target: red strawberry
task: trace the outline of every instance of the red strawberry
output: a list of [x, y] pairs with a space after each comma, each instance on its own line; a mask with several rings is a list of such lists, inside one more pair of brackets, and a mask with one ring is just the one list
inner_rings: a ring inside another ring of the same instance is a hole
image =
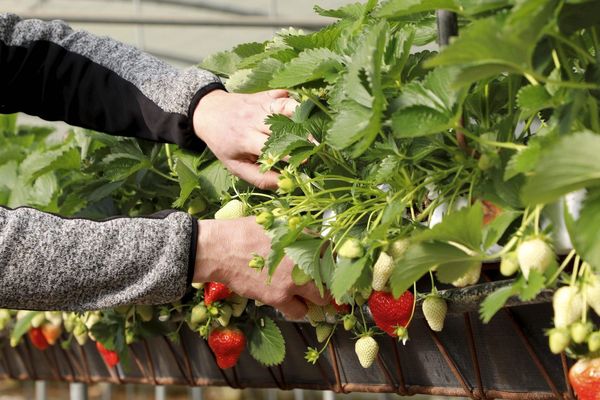
[[246, 339], [244, 333], [240, 330], [236, 328], [217, 328], [212, 330], [208, 339], [208, 344], [215, 355], [217, 364], [222, 369], [226, 369], [235, 366], [246, 344]]
[[218, 301], [227, 298], [232, 292], [227, 286], [221, 283], [217, 282], [208, 282], [204, 287], [204, 301], [206, 305], [211, 305], [214, 301]]
[[107, 365], [111, 368], [115, 367], [119, 362], [119, 357], [116, 351], [106, 349], [102, 343], [96, 341], [96, 345], [97, 349], [101, 355]]
[[600, 358], [593, 359], [582, 359], [580, 360], [572, 366], [569, 372], [569, 380], [576, 393], [579, 400], [600, 400]]
[[28, 332], [28, 336], [32, 344], [39, 350], [46, 350], [49, 346], [49, 344], [44, 335], [41, 328], [37, 327], [39, 328], [31, 328]]
[[407, 291], [402, 294], [398, 300], [393, 297], [392, 293], [380, 291], [373, 291], [368, 301], [368, 305], [373, 316], [375, 323], [379, 328], [393, 337], [399, 336], [396, 331], [398, 327], [406, 327], [412, 315], [414, 299], [412, 292]]
[[351, 308], [349, 304], [338, 304], [334, 298], [331, 302], [331, 304], [335, 309], [338, 314], [342, 315], [349, 314], [351, 310]]
[[53, 345], [57, 342], [62, 332], [61, 325], [57, 325], [50, 323], [45, 323], [41, 326], [41, 330], [48, 344]]

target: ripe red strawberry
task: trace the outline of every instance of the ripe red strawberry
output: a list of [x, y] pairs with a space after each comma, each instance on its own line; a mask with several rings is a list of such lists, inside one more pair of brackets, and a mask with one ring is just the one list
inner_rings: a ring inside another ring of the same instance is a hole
[[580, 360], [572, 366], [569, 372], [569, 380], [576, 393], [579, 400], [600, 400], [600, 358], [593, 359], [582, 359]]
[[49, 345], [54, 345], [57, 341], [62, 333], [62, 329], [61, 325], [57, 325], [50, 323], [46, 323], [41, 326], [41, 331]]
[[28, 332], [28, 336], [32, 344], [39, 350], [46, 350], [49, 346], [49, 344], [44, 335], [41, 328], [37, 327], [39, 328], [31, 328]]
[[331, 304], [335, 309], [338, 314], [341, 315], [349, 314], [351, 310], [351, 308], [349, 304], [338, 304], [334, 298], [331, 302]]
[[218, 282], [208, 282], [204, 287], [204, 301], [206, 305], [211, 305], [215, 301], [223, 300], [229, 296], [232, 292], [226, 285]]
[[486, 200], [482, 200], [483, 212], [484, 210], [483, 224], [486, 225], [494, 221], [497, 216], [502, 213], [502, 208], [498, 207], [498, 206], [491, 202]]
[[215, 355], [217, 364], [222, 369], [226, 369], [235, 366], [246, 344], [246, 339], [244, 333], [240, 330], [236, 328], [216, 328], [211, 331], [208, 340], [208, 345]]
[[96, 341], [96, 345], [97, 349], [101, 355], [107, 365], [111, 368], [115, 367], [119, 362], [119, 357], [116, 351], [106, 349], [102, 343]]
[[373, 291], [368, 301], [369, 307], [375, 322], [378, 327], [392, 337], [398, 336], [396, 331], [398, 327], [406, 327], [412, 314], [414, 301], [414, 297], [411, 291], [404, 292], [397, 300], [393, 297], [392, 293], [380, 291]]

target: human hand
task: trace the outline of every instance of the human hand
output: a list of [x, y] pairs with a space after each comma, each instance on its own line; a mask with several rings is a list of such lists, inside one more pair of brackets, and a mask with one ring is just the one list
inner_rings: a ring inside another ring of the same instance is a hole
[[194, 111], [193, 122], [195, 132], [232, 173], [261, 189], [271, 189], [277, 187], [278, 174], [274, 171], [260, 172], [259, 166], [256, 162], [267, 139], [270, 134], [270, 128], [265, 122], [266, 117], [272, 114], [281, 114], [291, 117], [298, 104], [295, 100], [289, 98], [287, 90], [273, 90], [252, 94], [243, 94], [229, 93], [222, 90], [214, 90], [203, 97]]
[[322, 298], [313, 282], [299, 287], [293, 283], [291, 276], [293, 262], [286, 257], [280, 264], [273, 275], [271, 283], [267, 284], [267, 269], [259, 272], [249, 267], [248, 263], [255, 252], [265, 258], [270, 250], [271, 242], [264, 232], [263, 227], [257, 224], [254, 217], [247, 217], [238, 219], [224, 220], [202, 220], [198, 222], [199, 228], [194, 276], [192, 281], [197, 282], [214, 281], [224, 283], [233, 291], [242, 296], [258, 300], [278, 309], [290, 318], [298, 319], [304, 316], [308, 310], [304, 300], [320, 305], [325, 305], [329, 303], [329, 297]]

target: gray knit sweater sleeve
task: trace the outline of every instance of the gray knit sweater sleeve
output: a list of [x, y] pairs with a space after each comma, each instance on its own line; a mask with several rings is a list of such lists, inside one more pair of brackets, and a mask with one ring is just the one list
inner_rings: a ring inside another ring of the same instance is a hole
[[195, 247], [192, 240], [197, 224], [188, 214], [177, 212], [154, 218], [116, 218], [101, 222], [82, 219], [66, 219], [29, 208], [8, 209], [0, 208], [0, 308], [34, 309], [41, 310], [95, 310], [126, 304], [160, 304], [180, 299], [185, 292], [193, 266]]
[[205, 147], [193, 130], [193, 113], [202, 96], [216, 89], [224, 89], [220, 79], [209, 72], [193, 67], [179, 70], [140, 50], [107, 37], [99, 37], [84, 31], [75, 31], [61, 21], [24, 20], [13, 14], [0, 14], [0, 113], [24, 112], [50, 120], [61, 120], [71, 124], [112, 134], [138, 137], [154, 141], [175, 143], [190, 150], [201, 151]]
[[[71, 124], [112, 134], [137, 137], [160, 142], [170, 142], [193, 151], [203, 150], [204, 145], [193, 132], [192, 114], [201, 98], [212, 90], [224, 88], [218, 78], [211, 73], [194, 68], [178, 70], [139, 50], [106, 37], [98, 37], [84, 31], [75, 31], [61, 21], [22, 20], [17, 15], [0, 13], [0, 113], [24, 112], [50, 120], [61, 120]], [[72, 310], [100, 309], [129, 303], [160, 304], [181, 298], [191, 280], [195, 259], [196, 223], [188, 214], [175, 213], [159, 218], [124, 218], [101, 222], [79, 219], [66, 219], [27, 208], [12, 210], [0, 208], [0, 308]]]

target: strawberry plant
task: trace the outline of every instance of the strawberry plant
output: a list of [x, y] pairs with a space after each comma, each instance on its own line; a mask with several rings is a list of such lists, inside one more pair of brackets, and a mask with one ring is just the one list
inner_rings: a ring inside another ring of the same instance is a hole
[[[204, 59], [202, 66], [222, 76], [229, 90], [246, 93], [285, 87], [301, 103], [292, 118], [272, 114], [267, 120], [272, 132], [258, 161], [263, 169], [281, 172], [277, 192], [260, 191], [232, 178], [208, 151], [196, 156], [174, 148], [76, 130], [56, 141], [47, 129], [17, 128], [13, 117], [3, 117], [1, 141], [0, 165], [0, 201], [10, 206], [29, 204], [48, 211], [97, 217], [122, 213], [139, 215], [174, 206], [200, 217], [233, 218], [253, 213], [273, 241], [269, 257], [252, 258], [251, 267], [272, 274], [285, 255], [295, 262], [294, 279], [300, 285], [312, 280], [323, 293], [329, 290], [338, 305], [349, 305], [345, 316], [309, 304], [309, 318], [326, 346], [337, 323], [357, 334], [357, 354], [363, 367], [371, 366], [378, 348], [375, 333], [367, 324], [363, 305], [367, 303], [380, 330], [404, 340], [415, 308], [416, 281], [431, 280], [433, 294], [440, 287], [475, 285], [480, 281], [483, 263], [502, 261], [501, 274], [513, 277], [481, 303], [481, 319], [487, 323], [513, 296], [532, 301], [543, 289], [554, 289], [554, 328], [548, 332], [551, 350], [588, 360], [599, 357], [597, 314], [599, 309], [600, 252], [596, 243], [600, 237], [600, 121], [598, 109], [600, 90], [598, 2], [581, 0], [414, 0], [371, 0], [332, 10], [315, 7], [317, 13], [334, 21], [317, 33], [286, 29], [264, 43], [247, 43]], [[147, 321], [139, 321], [132, 312], [105, 311], [90, 333], [103, 342], [115, 340], [114, 349], [123, 350], [127, 330], [133, 339], [166, 331], [173, 337], [183, 323], [206, 338], [219, 326], [251, 321], [246, 336], [250, 354], [268, 366], [282, 362], [285, 352], [284, 340], [275, 322], [251, 308], [228, 316], [237, 304], [229, 293], [214, 299], [198, 290], [190, 303], [164, 305]], [[434, 11], [440, 7], [458, 14], [459, 35], [440, 51], [431, 50], [437, 37]], [[444, 299], [427, 297], [426, 313], [434, 330], [443, 329]], [[310, 347], [306, 358], [314, 363], [323, 350]], [[14, 330], [22, 336], [26, 331], [17, 321]], [[114, 324], [118, 330], [99, 329]]]

